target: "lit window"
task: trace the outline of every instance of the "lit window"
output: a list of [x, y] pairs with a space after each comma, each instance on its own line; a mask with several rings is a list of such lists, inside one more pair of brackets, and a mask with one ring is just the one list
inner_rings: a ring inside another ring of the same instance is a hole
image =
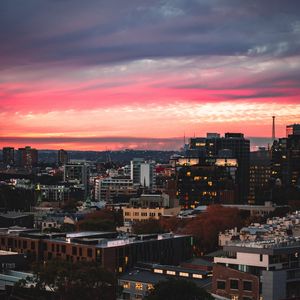
[[191, 176], [191, 172], [189, 170], [186, 174], [187, 176]]
[[189, 277], [189, 274], [185, 272], [180, 272], [179, 275], [183, 277]]
[[148, 284], [147, 286], [147, 290], [151, 290], [155, 288], [154, 287], [153, 284]]
[[123, 282], [123, 288], [128, 289], [130, 288], [130, 282]]
[[167, 270], [166, 273], [168, 275], [176, 275], [176, 272], [174, 271]]
[[143, 290], [143, 284], [138, 282], [135, 284], [135, 289], [138, 290]]
[[212, 186], [213, 184], [210, 180], [208, 183], [208, 186]]
[[199, 274], [193, 274], [192, 276], [193, 278], [202, 279], [203, 277], [203, 275]]
[[154, 273], [158, 273], [162, 274], [163, 272], [163, 270], [159, 269], [154, 269]]

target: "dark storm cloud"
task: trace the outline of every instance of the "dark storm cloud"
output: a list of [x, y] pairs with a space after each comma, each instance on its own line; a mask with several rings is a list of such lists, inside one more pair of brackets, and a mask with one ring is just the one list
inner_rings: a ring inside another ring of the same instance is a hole
[[146, 58], [150, 58], [207, 55], [243, 55], [250, 56], [283, 57], [299, 54], [300, 50], [299, 40], [300, 34], [300, 1], [296, 0], [283, 1], [279, 0], [252, 1], [236, 0], [229, 1], [219, 0], [203, 0], [196, 1], [188, 0], [156, 1], [118, 0], [107, 1], [91, 0], [86, 2], [79, 0], [66, 1], [52, 0], [1, 0], [0, 5], [0, 63], [2, 67], [14, 67], [20, 65], [33, 65], [37, 63], [57, 63], [66, 66], [98, 64], [119, 62]]

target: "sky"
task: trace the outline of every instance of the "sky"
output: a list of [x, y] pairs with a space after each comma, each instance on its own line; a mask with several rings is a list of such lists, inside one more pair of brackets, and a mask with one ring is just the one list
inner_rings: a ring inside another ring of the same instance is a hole
[[19, 147], [29, 145], [40, 149], [113, 150], [126, 148], [141, 149], [178, 149], [183, 143], [183, 137], [205, 136], [206, 132], [242, 132], [248, 137], [256, 137], [254, 147], [270, 138], [272, 130], [272, 115], [276, 116], [276, 137], [284, 137], [286, 124], [300, 123], [300, 0], [160, 0], [88, 0], [0, 0], [0, 146], [10, 146]]

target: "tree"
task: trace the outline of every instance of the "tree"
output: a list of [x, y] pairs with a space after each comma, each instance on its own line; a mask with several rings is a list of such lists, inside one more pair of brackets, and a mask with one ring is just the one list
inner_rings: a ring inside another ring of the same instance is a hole
[[132, 229], [133, 233], [138, 234], [148, 234], [161, 233], [165, 232], [164, 228], [161, 225], [159, 220], [154, 219], [151, 219], [143, 221], [138, 221], [133, 224]]
[[104, 210], [96, 211], [94, 212], [86, 215], [85, 218], [77, 223], [77, 228], [78, 230], [99, 231], [115, 231], [116, 229], [116, 217], [114, 211], [103, 209]]
[[115, 299], [116, 295], [116, 280], [113, 274], [103, 269], [98, 263], [92, 262], [80, 262], [74, 263], [66, 261], [60, 261], [52, 260], [43, 265], [39, 264], [34, 267], [34, 276], [27, 279], [21, 282], [14, 288], [13, 293], [14, 296], [19, 296], [20, 299], [38, 299], [42, 300], [52, 298], [50, 299], [77, 300], [87, 299], [106, 300]]
[[195, 238], [196, 254], [202, 254], [206, 252], [214, 251], [218, 246], [218, 234], [223, 231], [227, 229], [236, 228], [234, 227], [241, 228], [244, 224], [240, 214], [239, 210], [235, 208], [228, 208], [218, 205], [212, 205], [207, 208], [207, 211], [194, 218], [189, 221], [182, 231], [184, 233], [193, 235]]
[[145, 300], [163, 300], [167, 299], [178, 300], [213, 300], [214, 298], [207, 292], [203, 289], [199, 287], [193, 282], [185, 280], [179, 279], [171, 279], [167, 281], [162, 281], [155, 285], [153, 290], [150, 291], [149, 295], [145, 297]]

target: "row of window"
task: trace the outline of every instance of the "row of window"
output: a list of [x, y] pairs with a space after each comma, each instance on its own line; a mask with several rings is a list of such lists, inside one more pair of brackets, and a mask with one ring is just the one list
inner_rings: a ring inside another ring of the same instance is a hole
[[[151, 213], [144, 212], [138, 213], [140, 212], [133, 212], [132, 215], [134, 216], [151, 217], [155, 217], [157, 214], [157, 216], [161, 216], [161, 213], [149, 212]], [[131, 212], [125, 212], [125, 216], [131, 216]]]
[[[182, 277], [190, 277], [190, 274], [192, 278], [197, 279], [202, 279], [203, 277], [203, 275], [201, 274], [192, 274], [185, 272], [178, 272], [177, 276], [178, 275]], [[166, 270], [165, 273], [167, 275], [176, 276], [176, 271], [168, 270]], [[155, 273], [162, 274], [165, 272], [161, 269], [154, 269], [153, 272]]]
[[[229, 288], [232, 290], [239, 290], [239, 285], [240, 281], [237, 279], [230, 279], [229, 284]], [[252, 281], [244, 280], [242, 282], [242, 286], [241, 288], [245, 291], [252, 291], [253, 287], [252, 285]], [[224, 280], [217, 280], [217, 289], [221, 290], [225, 290], [226, 288], [226, 282], [227, 284], [229, 283]]]

